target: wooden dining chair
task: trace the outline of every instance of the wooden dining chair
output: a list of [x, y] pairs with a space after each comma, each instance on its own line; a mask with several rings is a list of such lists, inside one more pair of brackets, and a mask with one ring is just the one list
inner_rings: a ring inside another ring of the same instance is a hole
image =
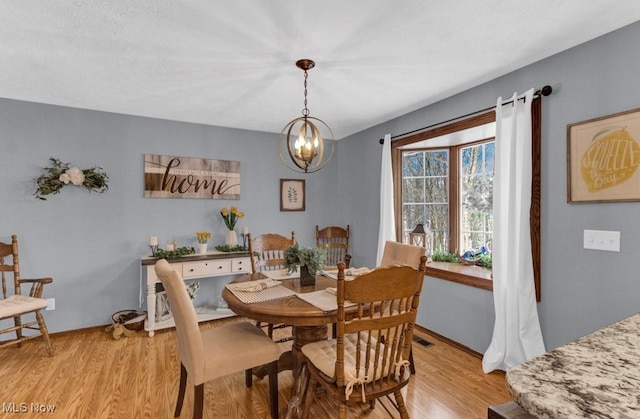
[[292, 246], [296, 243], [295, 238], [295, 231], [291, 231], [291, 239], [282, 235], [273, 233], [267, 233], [252, 237], [251, 233], [247, 234], [249, 251], [251, 259], [251, 265], [253, 273], [264, 271], [284, 269], [284, 252], [288, 247]]
[[336, 269], [339, 262], [344, 262], [348, 269], [350, 265], [351, 256], [348, 249], [349, 243], [350, 226], [348, 224], [345, 228], [337, 226], [328, 226], [321, 229], [316, 224], [316, 246], [325, 249], [326, 255], [325, 264], [325, 268], [330, 269]]
[[268, 364], [269, 372], [269, 399], [271, 418], [278, 418], [278, 376], [277, 366], [279, 355], [278, 345], [260, 329], [248, 322], [244, 322], [228, 324], [204, 331], [199, 330], [195, 309], [188, 294], [181, 274], [175, 271], [164, 258], [155, 263], [155, 272], [166, 290], [175, 322], [179, 356], [181, 367], [179, 389], [174, 416], [178, 417], [181, 413], [187, 381], [195, 387], [193, 418], [202, 418], [204, 402], [204, 383], [225, 376], [245, 370], [246, 387], [252, 387], [252, 368]]
[[[284, 258], [284, 251], [289, 247], [295, 245], [295, 231], [291, 231], [291, 239], [282, 235], [274, 233], [267, 233], [252, 237], [251, 232], [247, 235], [252, 271], [254, 273], [266, 271], [285, 269]], [[289, 325], [280, 324], [276, 325], [269, 323], [267, 326], [269, 336], [273, 338], [273, 330], [289, 327]], [[292, 334], [277, 341], [282, 342], [293, 340]], [[257, 326], [261, 326], [261, 322], [257, 322]]]
[[[404, 265], [418, 268], [422, 256], [426, 256], [426, 248], [424, 247], [400, 243], [391, 241], [387, 241], [384, 246], [381, 267], [402, 266]], [[416, 373], [412, 347], [409, 354], [410, 370], [412, 374]]]
[[411, 377], [408, 360], [427, 258], [422, 255], [418, 269], [407, 266], [395, 266], [387, 268], [379, 268], [345, 282], [345, 264], [341, 262], [338, 266], [337, 297], [337, 338], [310, 343], [302, 347], [309, 375], [309, 383], [303, 408], [308, 412], [314, 396], [315, 383], [319, 383], [339, 404], [339, 418], [346, 418], [348, 402], [369, 403], [373, 409], [376, 399], [388, 394], [394, 394], [397, 408], [402, 418], [409, 418], [400, 389], [408, 384]]
[[[0, 330], [0, 334], [15, 332], [16, 338], [1, 341], [0, 346], [11, 345], [20, 345], [25, 341], [43, 336], [47, 351], [51, 355], [53, 351], [45, 321], [41, 311], [48, 305], [47, 300], [41, 298], [43, 293], [44, 285], [52, 283], [52, 278], [24, 279], [20, 277], [20, 272], [17, 235], [11, 235], [11, 243], [0, 243], [0, 272], [2, 280], [2, 298], [0, 302], [0, 320], [13, 319], [13, 326]], [[22, 285], [30, 286], [29, 295], [23, 295], [21, 291]], [[24, 321], [23, 316], [34, 315], [36, 319]], [[8, 276], [12, 276], [12, 280], [7, 287]], [[22, 332], [29, 330], [28, 336]]]

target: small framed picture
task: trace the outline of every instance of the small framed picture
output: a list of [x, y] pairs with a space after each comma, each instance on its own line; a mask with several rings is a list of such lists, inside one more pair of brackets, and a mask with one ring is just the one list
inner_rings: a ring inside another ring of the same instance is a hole
[[640, 201], [640, 172], [637, 168], [640, 164], [640, 108], [567, 125], [567, 171], [568, 195], [567, 199], [568, 203]]
[[305, 180], [299, 179], [280, 179], [280, 211], [305, 211]]

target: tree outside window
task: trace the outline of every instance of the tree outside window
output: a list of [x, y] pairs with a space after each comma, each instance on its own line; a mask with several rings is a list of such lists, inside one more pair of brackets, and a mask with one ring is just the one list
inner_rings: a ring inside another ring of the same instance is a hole
[[460, 169], [460, 195], [460, 238], [461, 252], [480, 252], [483, 247], [490, 249], [493, 229], [493, 186], [495, 141], [483, 143], [461, 148]]

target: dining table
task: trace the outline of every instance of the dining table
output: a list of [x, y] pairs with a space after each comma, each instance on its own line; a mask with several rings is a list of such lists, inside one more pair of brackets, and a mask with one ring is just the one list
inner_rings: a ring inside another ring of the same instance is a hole
[[337, 287], [337, 282], [334, 278], [318, 274], [314, 285], [301, 286], [299, 277], [279, 280], [278, 286], [283, 287], [287, 296], [260, 301], [259, 292], [246, 293], [251, 295], [256, 294], [256, 301], [248, 302], [244, 301], [229, 289], [235, 285], [268, 280], [268, 276], [262, 273], [254, 273], [240, 276], [227, 285], [221, 294], [230, 309], [238, 315], [263, 323], [292, 325], [293, 340], [291, 350], [282, 353], [278, 363], [278, 372], [291, 370], [294, 378], [292, 395], [287, 406], [279, 417], [288, 419], [302, 417], [302, 402], [308, 386], [308, 373], [305, 368], [303, 355], [301, 349], [305, 344], [314, 342], [328, 338], [328, 325], [337, 322], [337, 308], [329, 307], [320, 308], [303, 299], [303, 294], [314, 295], [326, 293], [335, 301], [335, 295], [330, 293], [331, 289]]

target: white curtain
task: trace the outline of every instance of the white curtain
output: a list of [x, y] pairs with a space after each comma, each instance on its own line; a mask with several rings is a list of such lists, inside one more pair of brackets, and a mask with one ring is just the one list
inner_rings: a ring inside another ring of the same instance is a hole
[[393, 181], [392, 172], [391, 149], [391, 135], [386, 133], [382, 150], [381, 178], [380, 185], [380, 221], [378, 241], [377, 260], [377, 266], [381, 264], [383, 250], [385, 242], [389, 240], [394, 242], [396, 239], [395, 228], [394, 207]]
[[545, 352], [536, 305], [530, 235], [530, 215], [532, 167], [531, 103], [533, 99], [533, 88], [524, 94], [524, 101], [514, 94], [509, 104], [502, 106], [502, 98], [498, 98], [496, 109], [495, 169], [493, 189], [493, 288], [495, 319], [492, 340], [483, 357], [483, 370], [487, 373], [497, 369], [506, 371], [512, 367]]

